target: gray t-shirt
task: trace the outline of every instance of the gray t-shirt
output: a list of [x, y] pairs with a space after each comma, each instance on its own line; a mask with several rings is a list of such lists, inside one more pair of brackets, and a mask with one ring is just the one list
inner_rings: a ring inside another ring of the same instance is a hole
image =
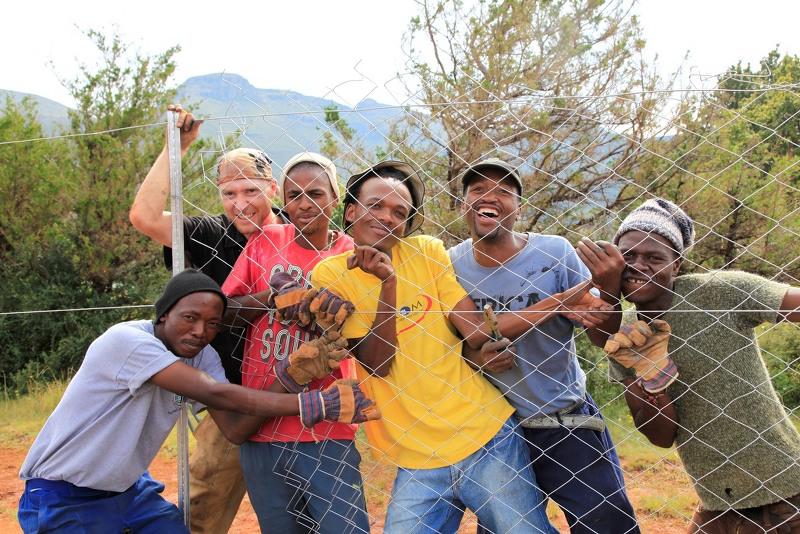
[[[497, 269], [480, 266], [474, 258], [471, 238], [455, 246], [449, 252], [459, 282], [481, 310], [486, 303], [491, 303], [496, 312], [521, 310], [555, 293], [561, 292], [589, 278], [590, 274], [569, 242], [562, 237], [529, 233], [526, 247], [513, 258]], [[552, 414], [576, 404], [584, 398], [586, 377], [577, 360], [572, 323], [561, 315], [531, 329], [513, 342], [518, 352], [517, 366], [499, 374], [487, 373], [486, 377], [499, 388], [521, 416], [525, 417]]]
[[40, 478], [66, 481], [78, 486], [101, 490], [121, 492], [130, 487], [146, 470], [173, 427], [178, 417], [183, 398], [148, 381], [154, 374], [179, 361], [206, 372], [217, 382], [227, 382], [218, 355], [212, 347], [207, 346], [193, 359], [176, 358], [154, 334], [152, 321], [142, 320], [121, 323], [111, 327], [91, 344], [80, 368], [71, 381], [58, 405], [46, 422], [33, 444], [19, 473], [22, 479]]

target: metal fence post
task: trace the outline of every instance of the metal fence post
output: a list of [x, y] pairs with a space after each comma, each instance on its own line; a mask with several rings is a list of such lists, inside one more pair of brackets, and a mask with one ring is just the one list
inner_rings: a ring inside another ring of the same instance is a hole
[[[180, 133], [176, 125], [178, 113], [173, 111], [167, 111], [167, 140], [169, 160], [172, 222], [172, 266], [173, 276], [184, 270], [184, 244], [183, 225], [181, 156]], [[189, 442], [188, 437], [189, 427], [187, 403], [183, 402], [181, 408], [178, 423], [178, 505], [183, 515], [185, 524], [189, 527], [190, 517], [189, 476]]]

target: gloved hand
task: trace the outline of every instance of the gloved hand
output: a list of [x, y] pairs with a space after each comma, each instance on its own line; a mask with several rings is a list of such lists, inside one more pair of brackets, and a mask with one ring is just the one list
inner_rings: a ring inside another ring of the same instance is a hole
[[626, 368], [633, 368], [645, 391], [655, 394], [663, 391], [676, 380], [679, 375], [677, 368], [673, 360], [668, 355], [668, 346], [671, 330], [669, 324], [662, 320], [655, 320], [651, 322], [652, 328], [644, 321], [639, 320], [631, 324], [622, 326], [620, 330], [607, 340], [603, 350], [613, 359]]
[[304, 343], [286, 358], [278, 362], [275, 368], [276, 376], [287, 391], [297, 393], [303, 390], [305, 385], [315, 379], [320, 379], [326, 377], [334, 370], [339, 368], [341, 360], [349, 356], [347, 349], [348, 341], [336, 330], [330, 330], [320, 337]]
[[332, 328], [340, 329], [344, 322], [353, 312], [355, 308], [351, 302], [343, 299], [327, 289], [323, 288], [319, 290], [312, 289], [307, 296], [311, 296], [308, 309], [313, 316], [317, 326], [325, 333]]
[[276, 308], [279, 320], [294, 320], [304, 327], [308, 326], [315, 320], [323, 333], [333, 326], [340, 328], [346, 319], [351, 315], [355, 308], [352, 303], [343, 299], [326, 289], [305, 288], [287, 273], [279, 272], [270, 277], [270, 285], [272, 292], [270, 306]]
[[336, 421], [350, 424], [363, 422], [381, 418], [380, 412], [372, 400], [366, 398], [360, 389], [356, 380], [338, 380], [322, 391], [316, 390], [305, 392], [299, 394], [300, 410], [300, 418], [304, 427], [309, 428], [323, 420]]
[[269, 300], [268, 305], [277, 310], [277, 316], [279, 320], [297, 320], [298, 318], [303, 298], [308, 291], [302, 284], [296, 281], [294, 277], [285, 272], [277, 272], [270, 278], [269, 283], [272, 293]]

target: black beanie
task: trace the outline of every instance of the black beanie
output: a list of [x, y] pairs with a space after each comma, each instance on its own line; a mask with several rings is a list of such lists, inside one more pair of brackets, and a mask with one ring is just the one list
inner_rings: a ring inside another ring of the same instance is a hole
[[156, 317], [156, 323], [182, 298], [190, 294], [198, 292], [212, 292], [217, 294], [221, 297], [223, 304], [223, 314], [227, 306], [227, 299], [218, 284], [212, 279], [200, 271], [195, 269], [187, 269], [173, 277], [166, 285], [163, 293], [155, 303]]

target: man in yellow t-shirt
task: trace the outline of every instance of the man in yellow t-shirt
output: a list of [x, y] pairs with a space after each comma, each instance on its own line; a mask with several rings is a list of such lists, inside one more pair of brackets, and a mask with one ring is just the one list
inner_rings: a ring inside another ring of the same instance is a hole
[[465, 508], [475, 511], [484, 527], [495, 532], [556, 532], [545, 517], [544, 498], [534, 480], [529, 453], [511, 416], [514, 410], [497, 390], [463, 360], [461, 335], [470, 346], [477, 349], [489, 338], [471, 299], [457, 281], [442, 242], [429, 236], [406, 237], [419, 227], [424, 189], [413, 168], [402, 162], [386, 161], [350, 178], [347, 185], [344, 221], [356, 244], [355, 251], [328, 258], [317, 265], [310, 276], [313, 286], [327, 288], [354, 303], [357, 312], [344, 324], [343, 333], [359, 363], [356, 369], [365, 394], [376, 402], [384, 417], [365, 425], [370, 444], [389, 461], [399, 466], [383, 531], [391, 532], [456, 532]]

